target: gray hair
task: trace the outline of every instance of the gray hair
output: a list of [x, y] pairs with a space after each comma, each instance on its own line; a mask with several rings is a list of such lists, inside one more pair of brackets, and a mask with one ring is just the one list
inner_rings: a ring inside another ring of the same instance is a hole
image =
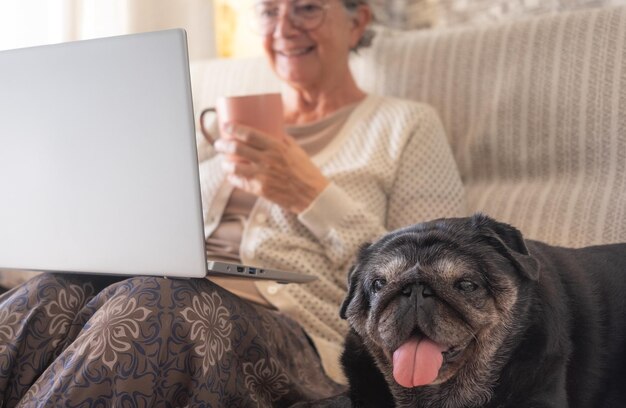
[[[371, 44], [375, 35], [375, 31], [367, 27], [359, 41], [356, 45], [351, 51], [358, 52], [359, 49], [369, 47]], [[369, 0], [341, 0], [345, 8], [350, 12], [354, 11], [359, 5], [369, 5]]]

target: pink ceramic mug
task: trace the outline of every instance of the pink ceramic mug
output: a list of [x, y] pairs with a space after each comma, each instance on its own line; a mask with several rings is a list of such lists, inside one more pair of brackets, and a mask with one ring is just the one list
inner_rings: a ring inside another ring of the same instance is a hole
[[207, 120], [206, 115], [210, 113], [216, 113], [220, 131], [227, 122], [234, 122], [257, 129], [265, 134], [281, 137], [284, 131], [283, 107], [281, 94], [277, 93], [222, 97], [218, 98], [216, 102], [216, 106], [204, 109], [200, 116], [200, 122], [201, 130], [203, 134], [211, 144], [215, 142], [217, 136], [210, 133], [207, 128]]

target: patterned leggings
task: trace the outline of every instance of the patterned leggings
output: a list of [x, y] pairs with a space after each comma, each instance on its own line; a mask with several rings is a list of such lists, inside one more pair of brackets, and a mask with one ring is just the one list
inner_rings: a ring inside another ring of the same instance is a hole
[[296, 402], [322, 398], [340, 392], [343, 388], [324, 375], [319, 358], [308, 337], [296, 323], [279, 313], [244, 301], [205, 279], [186, 280], [140, 277], [121, 280], [80, 275], [43, 274], [0, 296], [0, 407], [165, 407], [286, 407]]

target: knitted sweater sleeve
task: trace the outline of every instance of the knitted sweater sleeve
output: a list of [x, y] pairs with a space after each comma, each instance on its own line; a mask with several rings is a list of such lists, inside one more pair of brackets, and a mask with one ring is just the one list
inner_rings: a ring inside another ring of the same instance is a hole
[[298, 219], [317, 239], [323, 245], [327, 256], [338, 269], [345, 269], [352, 261], [360, 246], [375, 239], [388, 231], [410, 224], [446, 216], [457, 216], [465, 213], [465, 197], [459, 174], [439, 118], [433, 109], [422, 105], [415, 113], [404, 141], [395, 158], [397, 162], [393, 179], [386, 188], [386, 216], [381, 216], [370, 211], [335, 183], [331, 183], [305, 211], [298, 215]]

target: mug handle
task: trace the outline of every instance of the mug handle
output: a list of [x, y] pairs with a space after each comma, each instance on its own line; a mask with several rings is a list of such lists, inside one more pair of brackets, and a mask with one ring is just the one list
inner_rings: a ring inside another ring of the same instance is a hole
[[209, 143], [209, 144], [213, 145], [216, 139], [208, 130], [205, 126], [205, 115], [209, 113], [212, 113], [217, 114], [216, 109], [213, 107], [208, 107], [210, 108], [205, 108], [201, 113], [199, 119], [201, 132], [205, 138]]

